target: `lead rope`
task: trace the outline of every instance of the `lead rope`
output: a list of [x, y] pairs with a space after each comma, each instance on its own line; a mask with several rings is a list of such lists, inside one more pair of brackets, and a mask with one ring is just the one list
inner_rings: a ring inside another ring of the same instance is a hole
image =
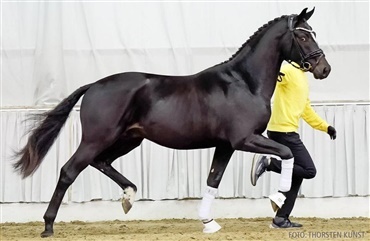
[[286, 61], [294, 67], [303, 71], [304, 69], [296, 63], [294, 61], [290, 60]]

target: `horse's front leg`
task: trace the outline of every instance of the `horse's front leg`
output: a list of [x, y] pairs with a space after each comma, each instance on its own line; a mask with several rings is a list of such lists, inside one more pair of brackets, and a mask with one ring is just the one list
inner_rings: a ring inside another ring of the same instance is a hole
[[209, 175], [207, 181], [207, 186], [202, 200], [198, 210], [198, 214], [200, 219], [203, 223], [204, 227], [203, 232], [206, 233], [213, 233], [218, 231], [221, 227], [211, 216], [211, 205], [217, 194], [218, 188], [224, 172], [231, 157], [234, 151], [230, 144], [224, 144], [216, 147], [211, 167]]
[[294, 159], [291, 150], [287, 147], [263, 136], [255, 134], [246, 139], [242, 139], [239, 143], [234, 143], [233, 147], [237, 150], [252, 152], [257, 153], [274, 155], [280, 157], [282, 162], [282, 168], [280, 177], [279, 188], [279, 192], [271, 195], [268, 197], [270, 198], [273, 210], [276, 211], [281, 208], [284, 203], [285, 199], [285, 193], [289, 191], [291, 187], [291, 182], [293, 169]]

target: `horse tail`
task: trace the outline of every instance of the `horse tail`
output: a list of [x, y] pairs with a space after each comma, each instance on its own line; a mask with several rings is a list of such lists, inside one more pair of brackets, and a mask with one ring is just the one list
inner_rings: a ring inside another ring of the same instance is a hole
[[30, 135], [27, 143], [24, 148], [15, 154], [15, 158], [20, 158], [17, 162], [13, 164], [14, 169], [20, 173], [23, 178], [30, 176], [39, 166], [50, 148], [58, 136], [61, 129], [64, 125], [71, 111], [82, 95], [90, 88], [92, 84], [88, 84], [79, 88], [66, 98], [53, 109], [42, 114], [37, 114], [32, 116], [39, 117], [35, 126], [30, 131]]

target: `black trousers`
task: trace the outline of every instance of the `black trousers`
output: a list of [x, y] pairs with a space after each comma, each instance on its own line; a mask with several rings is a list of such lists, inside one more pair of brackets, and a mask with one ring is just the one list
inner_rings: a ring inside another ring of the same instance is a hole
[[[316, 169], [312, 159], [309, 153], [300, 138], [299, 134], [294, 132], [280, 132], [266, 131], [269, 138], [290, 148], [293, 154], [294, 158], [294, 162], [292, 178], [292, 183], [290, 191], [286, 193], [286, 199], [282, 208], [277, 211], [276, 216], [281, 217], [288, 218], [294, 206], [297, 195], [303, 180], [304, 179], [310, 179], [315, 177], [316, 173]], [[272, 171], [277, 173], [281, 173], [281, 161], [271, 157], [271, 161], [267, 171]]]

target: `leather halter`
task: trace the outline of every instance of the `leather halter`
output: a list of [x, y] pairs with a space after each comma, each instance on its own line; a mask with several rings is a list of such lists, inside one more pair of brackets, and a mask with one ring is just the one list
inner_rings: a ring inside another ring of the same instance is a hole
[[[299, 53], [301, 57], [301, 62], [300, 66], [298, 66], [294, 65], [292, 59], [287, 61], [295, 67], [300, 69], [304, 71], [309, 71], [314, 69], [317, 65], [321, 58], [325, 56], [323, 51], [319, 48], [307, 54], [305, 53], [304, 52], [302, 48], [299, 44], [294, 33], [296, 31], [302, 31], [309, 32], [314, 38], [315, 36], [315, 32], [311, 30], [301, 27], [293, 28], [293, 21], [294, 17], [293, 15], [288, 17], [288, 27], [292, 37], [292, 41], [298, 50]], [[313, 68], [310, 62], [307, 61], [310, 59], [316, 59], [317, 57], [316, 64]], [[291, 51], [292, 53], [293, 43], [292, 45]]]

